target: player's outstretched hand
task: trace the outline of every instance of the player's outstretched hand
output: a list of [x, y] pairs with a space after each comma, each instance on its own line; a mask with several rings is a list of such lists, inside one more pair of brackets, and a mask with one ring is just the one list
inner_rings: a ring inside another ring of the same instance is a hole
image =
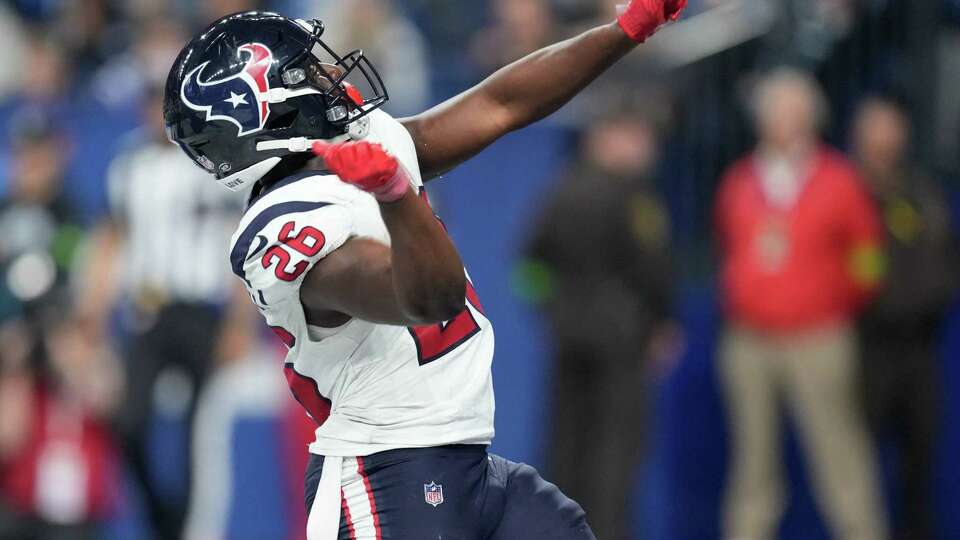
[[409, 180], [395, 157], [388, 153], [381, 145], [363, 141], [334, 144], [319, 141], [314, 143], [312, 149], [314, 153], [324, 159], [325, 165], [342, 180], [372, 194], [381, 202], [394, 202], [403, 197], [410, 188]]
[[677, 20], [687, 4], [687, 0], [631, 0], [618, 18], [618, 22], [627, 35], [635, 41], [641, 43], [654, 34], [662, 25], [671, 20]]

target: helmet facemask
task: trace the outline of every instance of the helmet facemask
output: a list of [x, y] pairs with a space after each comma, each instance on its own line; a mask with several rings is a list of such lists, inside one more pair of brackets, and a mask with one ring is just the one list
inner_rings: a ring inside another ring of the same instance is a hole
[[310, 44], [302, 53], [280, 66], [281, 79], [287, 89], [296, 92], [308, 87], [323, 96], [327, 110], [327, 121], [343, 128], [382, 106], [390, 98], [377, 70], [361, 50], [355, 50], [341, 57], [321, 39], [324, 29], [323, 23], [315, 19], [310, 21], [299, 20], [295, 21], [310, 33]]

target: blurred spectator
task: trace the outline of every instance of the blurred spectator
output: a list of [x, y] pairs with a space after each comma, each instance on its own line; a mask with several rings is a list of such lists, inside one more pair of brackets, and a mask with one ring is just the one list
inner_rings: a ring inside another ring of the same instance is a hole
[[119, 389], [114, 358], [109, 351], [86, 340], [80, 327], [74, 321], [58, 322], [37, 328], [20, 321], [7, 321], [0, 329], [0, 340], [4, 345], [0, 362], [0, 539], [91, 540], [99, 538], [98, 525], [112, 515], [117, 502], [116, 449], [103, 421], [116, 405]]
[[890, 99], [872, 98], [862, 104], [854, 128], [854, 150], [863, 174], [881, 211], [887, 240], [888, 265], [887, 278], [878, 297], [861, 317], [860, 329], [868, 418], [880, 437], [893, 436], [898, 446], [898, 480], [900, 487], [894, 500], [902, 510], [894, 537], [898, 539], [925, 540], [934, 538], [932, 469], [941, 395], [938, 355], [943, 319], [956, 296], [958, 283], [957, 246], [952, 236], [949, 212], [942, 193], [909, 159], [910, 121], [902, 108]]
[[524, 271], [526, 292], [543, 304], [555, 337], [555, 348], [550, 477], [585, 508], [598, 538], [617, 540], [631, 539], [629, 502], [644, 435], [647, 399], [645, 369], [650, 361], [664, 358], [664, 346], [676, 333], [670, 321], [672, 274], [669, 249], [669, 219], [652, 182], [658, 155], [657, 133], [648, 120], [634, 111], [617, 108], [591, 126], [584, 137], [580, 153], [540, 216]]
[[823, 121], [825, 106], [815, 80], [803, 73], [782, 68], [761, 80], [753, 103], [760, 142], [755, 152], [729, 169], [717, 195], [716, 218], [722, 256], [722, 293], [727, 323], [719, 356], [719, 369], [728, 409], [732, 441], [731, 468], [723, 516], [723, 537], [730, 539], [773, 538], [785, 502], [780, 443], [780, 407], [785, 404], [796, 423], [819, 503], [835, 539], [886, 539], [886, 526], [879, 498], [873, 452], [857, 399], [857, 354], [851, 319], [878, 285], [882, 273], [881, 234], [875, 209], [852, 166], [836, 152], [817, 142], [818, 120]]
[[[585, 23], [592, 24], [597, 22], [601, 17], [614, 12], [616, 8], [617, 3], [598, 0], [552, 0], [551, 5], [556, 13], [558, 21], [565, 25], [579, 26]], [[613, 20], [613, 18], [607, 18], [606, 21]]]
[[934, 142], [938, 166], [948, 171], [956, 177], [960, 177], [960, 155], [957, 151], [960, 146], [960, 100], [954, 99], [960, 92], [960, 56], [954, 53], [960, 46], [960, 0], [947, 0], [955, 23], [945, 28], [939, 34], [939, 50], [937, 56], [937, 82], [934, 118], [936, 136]]
[[113, 505], [115, 448], [101, 420], [111, 414], [119, 388], [111, 351], [82, 339], [80, 327], [69, 316], [68, 274], [82, 236], [75, 214], [62, 192], [66, 159], [64, 136], [40, 109], [30, 108], [18, 111], [11, 122], [13, 158], [9, 195], [0, 203], [0, 227], [5, 233], [0, 245], [0, 319], [6, 321], [0, 329], [0, 436], [0, 497], [0, 538], [92, 538], [95, 523], [107, 516]]
[[[219, 359], [228, 360], [242, 354], [250, 327], [233, 328], [230, 323], [244, 324], [231, 306], [246, 313], [249, 300], [231, 300], [233, 281], [224, 251], [242, 206], [242, 195], [223, 190], [164, 137], [162, 119], [162, 92], [154, 86], [143, 106], [144, 134], [112, 163], [108, 180], [113, 216], [96, 230], [85, 285], [84, 315], [95, 332], [104, 333], [112, 310], [119, 305], [125, 307], [123, 321], [130, 336], [126, 356], [128, 395], [119, 419], [128, 459], [148, 501], [152, 524], [161, 539], [179, 539], [188, 502], [186, 494], [165, 494], [151, 466], [150, 425], [162, 403], [164, 412], [181, 413], [191, 424], [198, 394]], [[189, 485], [188, 465], [184, 462], [174, 484]], [[189, 455], [189, 437], [184, 438], [183, 456]], [[167, 391], [159, 390], [159, 380], [167, 381]]]
[[107, 187], [104, 182], [110, 162], [115, 158], [125, 134], [137, 128], [142, 99], [152, 85], [162, 84], [185, 39], [185, 32], [181, 22], [171, 17], [159, 6], [149, 13], [142, 12], [137, 20], [109, 25], [111, 54], [90, 64], [91, 72], [74, 76], [68, 101], [70, 105], [63, 120], [73, 132], [75, 155], [70, 167], [73, 183], [68, 189], [70, 196], [82, 209], [85, 224], [92, 225], [109, 213]]
[[47, 114], [62, 113], [67, 104], [66, 100], [70, 77], [70, 69], [61, 46], [55, 42], [38, 36], [32, 36], [26, 47], [27, 55], [25, 63], [31, 68], [24, 70], [19, 91], [11, 95], [0, 106], [0, 128], [9, 129], [9, 123], [16, 112], [28, 106], [40, 109]]
[[267, 2], [260, 0], [208, 0], [197, 7], [200, 7], [194, 10], [200, 19], [195, 21], [197, 27], [202, 28], [222, 17], [235, 13], [253, 10], [260, 10], [265, 8]]
[[554, 14], [548, 0], [492, 0], [493, 20], [492, 25], [478, 33], [471, 48], [474, 63], [485, 72], [492, 72], [555, 41], [557, 32]]
[[48, 31], [61, 39], [64, 49], [67, 53], [74, 78], [85, 82], [89, 76], [113, 54], [120, 52], [126, 44], [126, 40], [116, 29], [115, 23], [117, 16], [114, 7], [115, 3], [108, 0], [74, 0], [60, 3], [58, 16]]
[[391, 0], [353, 0], [349, 2], [322, 3], [322, 9], [309, 10], [304, 14], [309, 18], [320, 18], [327, 28], [323, 38], [341, 55], [361, 48], [377, 68], [391, 97], [385, 108], [396, 117], [420, 113], [429, 105], [431, 75], [426, 43], [422, 33], [396, 8]]
[[[30, 37], [26, 45], [25, 64], [31, 68], [23, 70], [19, 87], [0, 104], [0, 133], [11, 136], [18, 128], [14, 124], [22, 118], [26, 110], [36, 117], [44, 117], [43, 121], [56, 129], [62, 143], [58, 154], [52, 157], [57, 166], [66, 167], [73, 151], [72, 136], [72, 115], [70, 99], [70, 83], [71, 69], [62, 48], [57, 42], [37, 34]], [[9, 157], [10, 164], [0, 177], [0, 193], [5, 193], [10, 189], [16, 165]], [[15, 138], [8, 136], [0, 140], [0, 152], [14, 153], [11, 146]]]
[[91, 82], [93, 93], [99, 101], [111, 108], [123, 108], [128, 109], [138, 106], [145, 92], [151, 87], [163, 84], [175, 58], [187, 40], [186, 32], [180, 21], [161, 12], [145, 15], [136, 25], [136, 38], [129, 50], [114, 56], [99, 69]]
[[59, 304], [65, 301], [68, 274], [83, 233], [78, 224], [76, 212], [63, 194], [66, 160], [65, 137], [41, 110], [29, 108], [19, 111], [12, 122], [11, 131], [13, 154], [9, 193], [0, 203], [0, 230], [5, 231], [0, 243], [0, 317], [22, 316], [42, 318], [44, 309], [60, 310]]
[[13, 11], [8, 5], [0, 5], [0, 50], [5, 51], [5, 61], [0, 67], [0, 100], [4, 99], [7, 95], [17, 89], [23, 76], [24, 66], [24, 51], [26, 39], [25, 32]]

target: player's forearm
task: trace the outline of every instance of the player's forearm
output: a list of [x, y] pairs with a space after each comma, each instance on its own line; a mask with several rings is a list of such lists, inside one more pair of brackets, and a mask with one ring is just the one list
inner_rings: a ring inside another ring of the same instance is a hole
[[475, 87], [419, 115], [402, 121], [414, 139], [424, 179], [430, 179], [450, 170], [478, 153], [501, 137], [547, 116], [560, 108], [636, 45], [615, 22], [586, 32], [569, 40], [542, 49], [500, 70]]
[[637, 43], [629, 38], [616, 22], [587, 31], [575, 37], [537, 51], [495, 73], [476, 89], [499, 107], [501, 115], [505, 122], [504, 131], [513, 131], [544, 118], [556, 111], [569, 101], [616, 62], [636, 47]]
[[401, 313], [409, 319], [410, 324], [430, 324], [450, 319], [462, 311], [465, 306], [466, 279], [460, 256], [447, 234], [426, 204], [411, 191], [397, 202], [381, 203], [381, 213], [391, 236], [391, 262], [393, 290]]
[[[338, 327], [353, 317], [373, 323], [401, 326], [413, 326], [433, 324], [448, 319], [462, 311], [464, 291], [455, 284], [459, 276], [464, 276], [462, 268], [454, 269], [451, 264], [447, 278], [439, 277], [430, 269], [437, 261], [422, 260], [417, 267], [413, 262], [401, 248], [406, 242], [394, 242], [394, 248], [376, 240], [368, 238], [353, 238], [319, 262], [310, 271], [300, 289], [300, 295], [309, 323], [322, 327]], [[413, 246], [409, 254], [414, 257], [430, 252]], [[442, 282], [453, 283], [444, 294]], [[448, 302], [440, 301], [441, 294], [448, 295]], [[401, 262], [398, 268], [394, 268], [395, 262]], [[416, 268], [420, 268], [424, 271], [418, 274]]]
[[461, 260], [454, 246], [425, 201], [420, 200], [411, 187], [412, 179], [397, 159], [378, 144], [360, 141], [342, 144], [314, 143], [313, 150], [341, 180], [373, 195], [380, 205], [380, 212], [391, 237], [391, 247], [375, 242], [349, 242], [315, 266], [309, 275], [306, 293], [301, 287], [301, 300], [315, 312], [332, 311], [374, 322], [410, 325], [429, 324], [451, 319], [465, 308], [466, 280]]
[[498, 104], [506, 130], [518, 129], [551, 114], [565, 104], [618, 60], [652, 35], [668, 21], [678, 19], [688, 0], [632, 0], [622, 6], [617, 21], [588, 31], [578, 36], [536, 52], [499, 71], [478, 87], [477, 91], [488, 96], [488, 100]]

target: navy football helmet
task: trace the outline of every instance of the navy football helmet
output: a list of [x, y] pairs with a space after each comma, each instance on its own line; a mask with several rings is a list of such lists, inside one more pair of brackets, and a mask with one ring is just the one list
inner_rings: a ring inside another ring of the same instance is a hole
[[266, 12], [244, 12], [219, 19], [188, 43], [177, 59], [165, 84], [164, 117], [168, 137], [180, 146], [194, 162], [215, 176], [220, 183], [236, 191], [263, 177], [284, 160], [307, 161], [312, 140], [336, 140], [362, 136], [367, 115], [387, 102], [388, 94], [376, 69], [359, 49], [341, 57], [321, 39], [325, 28], [320, 20], [297, 20]]

